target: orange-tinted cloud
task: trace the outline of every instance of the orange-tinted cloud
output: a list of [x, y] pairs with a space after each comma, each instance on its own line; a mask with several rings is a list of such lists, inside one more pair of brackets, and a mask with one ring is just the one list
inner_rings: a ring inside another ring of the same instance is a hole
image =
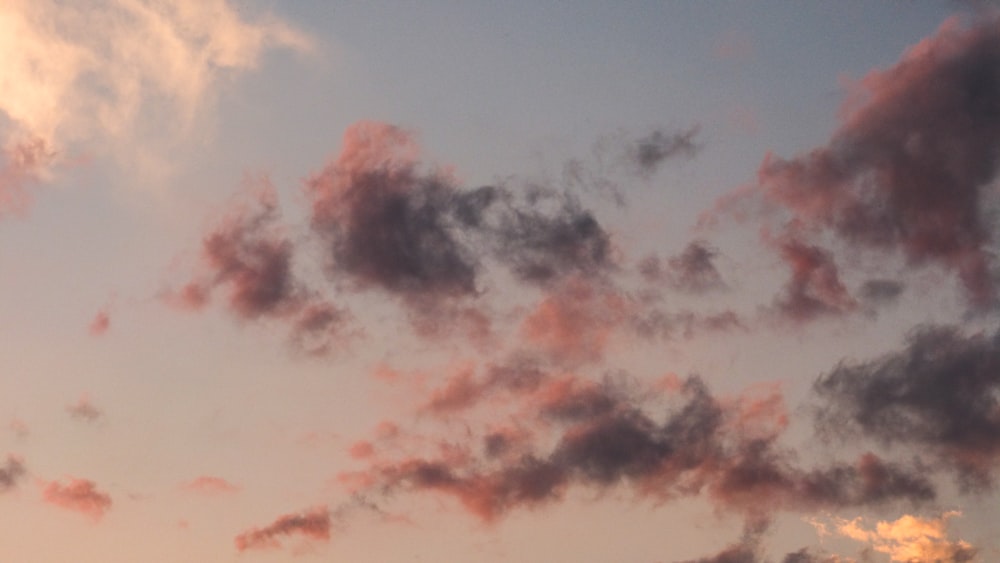
[[950, 518], [962, 515], [958, 511], [947, 512], [936, 518], [924, 518], [906, 514], [893, 521], [878, 521], [874, 529], [865, 528], [861, 517], [851, 520], [835, 519], [835, 530], [838, 534], [870, 545], [875, 551], [887, 554], [892, 562], [907, 563], [919, 561], [935, 561], [957, 563], [974, 561], [978, 551], [970, 544], [960, 539], [954, 540], [948, 537], [947, 523]]
[[[16, 139], [37, 139], [64, 160], [75, 145], [84, 144], [98, 151], [112, 150], [134, 162], [154, 160], [145, 150], [149, 143], [137, 143], [137, 121], [156, 123], [157, 142], [183, 134], [193, 123], [222, 75], [252, 69], [265, 51], [277, 46], [301, 50], [309, 48], [308, 38], [275, 19], [258, 22], [247, 21], [228, 0], [179, 0], [167, 3], [150, 0], [95, 0], [83, 8], [55, 0], [11, 1], [0, 4], [0, 111], [10, 125], [5, 145]], [[0, 185], [0, 202], [10, 193]]]
[[281, 546], [280, 538], [295, 535], [300, 535], [310, 539], [327, 541], [330, 537], [331, 519], [330, 511], [323, 507], [318, 507], [300, 513], [280, 516], [271, 524], [263, 528], [254, 528], [236, 536], [234, 541], [238, 552], [253, 549], [277, 548]]
[[46, 502], [62, 508], [79, 512], [89, 516], [96, 521], [101, 519], [112, 506], [112, 500], [109, 495], [98, 490], [94, 481], [70, 477], [65, 484], [53, 480], [43, 485], [42, 492], [43, 498]]

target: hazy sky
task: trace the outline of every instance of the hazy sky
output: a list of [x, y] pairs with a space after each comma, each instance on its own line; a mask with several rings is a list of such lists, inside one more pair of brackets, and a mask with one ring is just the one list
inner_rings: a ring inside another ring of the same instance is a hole
[[1000, 16], [962, 3], [760, 2], [337, 2], [252, 0], [0, 0], [0, 543], [0, 560], [21, 562], [244, 561], [758, 563], [1000, 561], [1000, 228]]

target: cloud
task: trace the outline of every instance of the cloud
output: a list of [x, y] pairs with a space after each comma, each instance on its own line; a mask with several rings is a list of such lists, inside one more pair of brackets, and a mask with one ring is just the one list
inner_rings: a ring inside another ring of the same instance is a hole
[[944, 561], [955, 563], [974, 561], [978, 551], [970, 544], [961, 540], [948, 539], [947, 523], [950, 518], [961, 515], [961, 512], [947, 512], [936, 518], [923, 518], [906, 514], [893, 521], [879, 521], [874, 529], [865, 529], [861, 517], [851, 520], [835, 519], [837, 533], [845, 537], [869, 544], [875, 551], [889, 555], [891, 561], [905, 563], [917, 561]]
[[375, 122], [358, 122], [345, 131], [341, 151], [336, 160], [307, 181], [307, 188], [313, 204], [312, 226], [327, 245], [329, 265], [334, 272], [347, 274], [360, 288], [377, 287], [410, 299], [451, 296], [469, 296], [475, 293], [477, 261], [473, 252], [458, 240], [450, 215], [450, 208], [456, 201], [452, 181], [439, 171], [422, 172], [416, 159], [420, 151], [411, 135], [398, 127]]
[[91, 517], [95, 521], [100, 520], [103, 516], [112, 506], [112, 500], [109, 495], [98, 490], [95, 483], [89, 480], [70, 477], [65, 485], [56, 481], [47, 482], [42, 488], [42, 493], [44, 501], [59, 507], [80, 512]]
[[190, 481], [182, 484], [181, 488], [186, 491], [209, 495], [232, 493], [240, 491], [241, 487], [237, 486], [222, 478], [214, 476], [200, 476]]
[[955, 326], [923, 326], [911, 333], [904, 349], [867, 362], [845, 362], [821, 377], [813, 385], [820, 402], [817, 413], [817, 424], [826, 435], [845, 438], [860, 435], [873, 438], [886, 445], [911, 447], [922, 455], [933, 456], [937, 463], [956, 470], [964, 486], [983, 486], [991, 483], [1000, 460], [1000, 371], [1000, 334], [964, 336]]
[[656, 172], [661, 164], [668, 159], [683, 156], [691, 158], [701, 150], [701, 146], [695, 142], [695, 138], [700, 132], [700, 126], [694, 126], [684, 131], [670, 134], [662, 130], [655, 130], [646, 136], [639, 139], [629, 148], [628, 154], [632, 162], [643, 176], [649, 176]]
[[28, 208], [31, 198], [27, 190], [29, 186], [44, 178], [44, 170], [54, 156], [44, 140], [36, 137], [30, 140], [10, 141], [0, 155], [0, 217], [10, 213], [21, 214]]
[[[827, 144], [788, 159], [769, 155], [760, 166], [757, 186], [732, 194], [719, 204], [728, 213], [744, 213], [756, 204], [770, 210], [783, 210], [788, 220], [784, 227], [805, 236], [831, 236], [851, 250], [902, 256], [910, 266], [937, 265], [957, 275], [972, 306], [991, 305], [997, 297], [993, 246], [995, 235], [990, 212], [995, 201], [994, 187], [1000, 162], [994, 157], [1000, 142], [1000, 116], [994, 101], [1000, 94], [1000, 24], [994, 15], [964, 27], [956, 20], [949, 20], [933, 35], [907, 51], [897, 65], [870, 73], [857, 83], [842, 112], [840, 126]], [[818, 300], [827, 307], [843, 308], [844, 296], [829, 295], [835, 300]]]
[[623, 186], [624, 181], [632, 181], [637, 178], [648, 181], [655, 175], [666, 161], [684, 158], [691, 159], [701, 151], [702, 146], [696, 139], [700, 132], [700, 125], [695, 125], [686, 129], [670, 131], [662, 127], [653, 129], [645, 135], [638, 137], [624, 130], [600, 137], [594, 144], [588, 158], [571, 158], [563, 164], [561, 179], [563, 184], [568, 189], [579, 189], [602, 196], [609, 196], [619, 206], [626, 206], [626, 195]]
[[8, 118], [8, 139], [36, 139], [63, 159], [74, 144], [85, 143], [85, 150], [106, 150], [109, 146], [133, 156], [140, 150], [126, 142], [135, 136], [140, 118], [154, 123], [160, 139], [189, 127], [221, 77], [254, 68], [262, 53], [274, 47], [308, 50], [310, 40], [277, 19], [248, 22], [227, 0], [158, 2], [150, 0], [96, 0], [83, 7], [54, 0], [13, 0], [0, 5], [0, 112]]
[[66, 407], [66, 409], [72, 418], [85, 422], [91, 423], [96, 421], [104, 415], [103, 411], [91, 403], [88, 395], [82, 395], [77, 402]]
[[312, 227], [326, 246], [328, 267], [332, 277], [345, 276], [359, 289], [377, 288], [400, 297], [411, 307], [427, 309], [445, 299], [474, 298], [480, 293], [478, 282], [486, 256], [509, 269], [522, 282], [545, 285], [573, 274], [597, 275], [613, 266], [610, 239], [597, 220], [570, 195], [532, 186], [518, 197], [506, 186], [487, 186], [469, 190], [460, 189], [455, 179], [441, 169], [427, 169], [419, 162], [419, 148], [411, 133], [390, 124], [365, 121], [354, 124], [345, 132], [341, 151], [335, 160], [307, 180], [307, 191], [312, 201]]
[[888, 279], [872, 279], [865, 281], [859, 292], [862, 300], [867, 303], [878, 306], [882, 306], [892, 304], [896, 302], [905, 290], [905, 285], [900, 281]]
[[179, 289], [166, 292], [163, 297], [166, 302], [181, 309], [198, 310], [207, 306], [217, 292], [224, 292], [228, 310], [241, 320], [277, 319], [288, 324], [290, 332], [289, 340], [296, 349], [315, 354], [326, 353], [347, 337], [346, 327], [351, 319], [349, 313], [320, 298], [296, 276], [293, 268], [294, 246], [282, 228], [275, 190], [267, 178], [259, 178], [256, 188], [243, 195], [202, 239], [200, 273]]
[[318, 507], [296, 514], [283, 515], [264, 528], [254, 528], [236, 536], [235, 543], [237, 550], [241, 552], [250, 549], [276, 548], [281, 546], [279, 538], [283, 536], [300, 535], [310, 539], [327, 541], [330, 537], [331, 517], [329, 510], [323, 507]]
[[[796, 465], [793, 454], [778, 447], [775, 441], [785, 427], [786, 415], [779, 395], [743, 397], [736, 401], [722, 401], [711, 395], [697, 376], [670, 386], [666, 396], [629, 378], [592, 382], [570, 375], [531, 382], [510, 395], [519, 427], [498, 430], [495, 424], [481, 435], [481, 452], [461, 444], [473, 443], [476, 432], [459, 442], [441, 441], [437, 455], [395, 455], [387, 450], [361, 458], [368, 468], [340, 476], [355, 492], [386, 494], [402, 491], [434, 492], [456, 498], [467, 511], [490, 523], [512, 510], [561, 501], [572, 486], [601, 491], [624, 486], [639, 498], [662, 501], [704, 493], [720, 508], [760, 520], [776, 510], [808, 510], [893, 504], [902, 501], [917, 505], [935, 498], [934, 486], [915, 469], [887, 462], [870, 453], [862, 456], [854, 463], [805, 468]], [[432, 392], [437, 408], [467, 408], [491, 386], [462, 372], [440, 390]], [[652, 414], [644, 405], [673, 400], [674, 408]], [[500, 406], [491, 403], [489, 412], [496, 413]], [[476, 420], [463, 411], [463, 421]]]
[[110, 311], [106, 308], [99, 310], [88, 326], [88, 331], [91, 336], [100, 336], [106, 333], [110, 327], [111, 322]]
[[682, 253], [669, 259], [665, 267], [657, 256], [650, 256], [642, 260], [637, 267], [642, 277], [648, 281], [656, 283], [665, 283], [672, 288], [689, 293], [702, 293], [713, 290], [722, 289], [726, 287], [721, 275], [714, 264], [714, 260], [718, 255], [718, 251], [703, 241], [693, 241], [686, 246]]
[[525, 317], [521, 329], [521, 333], [529, 345], [537, 347], [556, 360], [570, 365], [597, 361], [602, 358], [616, 328], [623, 325], [631, 308], [630, 302], [611, 288], [601, 286], [580, 278], [571, 278], [550, 293]]
[[6, 492], [16, 487], [26, 474], [26, 470], [21, 459], [13, 455], [8, 454], [6, 462], [0, 469], [0, 492]]
[[859, 304], [849, 293], [840, 278], [839, 272], [831, 254], [822, 248], [791, 239], [786, 239], [776, 242], [780, 255], [791, 271], [791, 276], [774, 303], [774, 309], [780, 317], [795, 322], [809, 321], [821, 316], [845, 314], [856, 310]]
[[590, 211], [581, 208], [579, 202], [568, 194], [538, 189], [528, 191], [524, 203], [519, 203], [508, 195], [505, 199], [506, 204], [498, 214], [495, 224], [486, 226], [497, 259], [511, 270], [519, 280], [538, 285], [548, 285], [571, 276], [598, 277], [615, 269], [616, 265], [610, 236]]

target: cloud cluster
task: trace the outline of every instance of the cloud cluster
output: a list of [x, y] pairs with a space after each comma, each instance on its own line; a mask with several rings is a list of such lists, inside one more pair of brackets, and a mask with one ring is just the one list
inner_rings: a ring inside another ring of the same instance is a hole
[[[652, 389], [630, 379], [594, 382], [570, 375], [558, 376], [539, 371], [530, 364], [488, 369], [480, 379], [463, 369], [431, 394], [425, 411], [443, 415], [464, 413], [492, 398], [501, 398], [518, 413], [519, 425], [511, 431], [493, 429], [479, 436], [481, 445], [475, 448], [450, 442], [436, 454], [395, 456], [368, 450], [363, 458], [369, 468], [342, 476], [345, 482], [365, 492], [386, 494], [401, 491], [433, 492], [456, 498], [465, 509], [489, 523], [512, 510], [560, 501], [573, 486], [601, 491], [624, 486], [641, 498], [662, 500], [704, 494], [720, 508], [757, 518], [782, 509], [802, 510], [870, 506], [902, 501], [918, 504], [935, 498], [935, 487], [913, 468], [886, 461], [869, 452], [855, 461], [805, 469], [796, 463], [794, 454], [778, 446], [777, 439], [787, 422], [779, 395], [724, 401], [713, 396], [697, 376]], [[673, 400], [674, 407], [652, 409], [648, 404]], [[499, 405], [491, 402], [489, 412], [496, 412]]]

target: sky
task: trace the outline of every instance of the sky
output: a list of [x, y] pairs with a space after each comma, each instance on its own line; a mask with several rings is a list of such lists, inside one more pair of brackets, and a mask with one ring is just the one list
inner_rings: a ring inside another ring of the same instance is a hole
[[1000, 561], [1000, 15], [974, 3], [346, 2], [247, 0], [0, 0], [0, 515], [0, 559], [20, 562], [333, 561], [737, 563]]

